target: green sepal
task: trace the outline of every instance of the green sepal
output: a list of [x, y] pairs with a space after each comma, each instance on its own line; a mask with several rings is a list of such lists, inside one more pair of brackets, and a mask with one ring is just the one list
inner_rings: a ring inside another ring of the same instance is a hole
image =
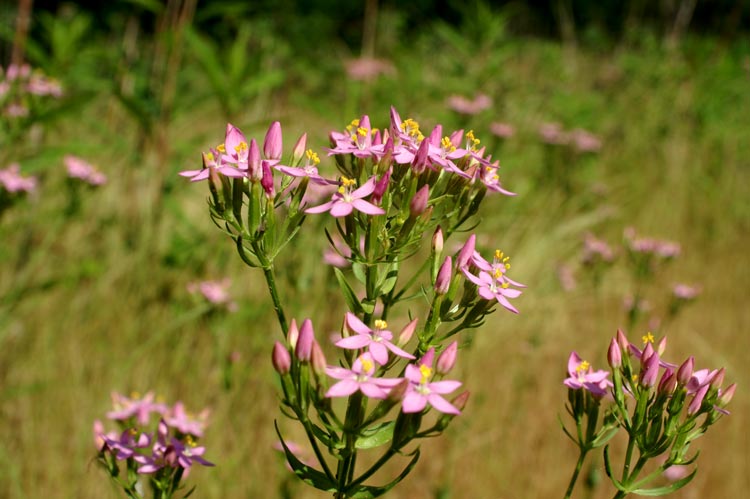
[[666, 495], [672, 493], [688, 484], [694, 477], [697, 472], [697, 467], [691, 474], [666, 486], [649, 489], [636, 489], [629, 492], [634, 494], [644, 496], [657, 496]]
[[389, 421], [373, 426], [362, 431], [362, 436], [356, 439], [355, 446], [358, 449], [366, 449], [375, 448], [386, 444], [392, 440], [395, 425], [395, 421]]
[[246, 249], [243, 244], [243, 240], [241, 234], [236, 237], [236, 242], [237, 250], [242, 261], [246, 264], [251, 267], [260, 267], [259, 263], [253, 261], [248, 254]]
[[353, 499], [371, 499], [382, 496], [403, 480], [411, 471], [416, 464], [420, 456], [420, 451], [418, 448], [412, 453], [405, 456], [414, 456], [401, 473], [392, 481], [386, 485], [381, 487], [361, 485], [351, 490], [346, 491], [346, 497]]
[[282, 446], [288, 463], [296, 475], [304, 482], [320, 490], [328, 492], [336, 492], [336, 484], [332, 481], [323, 473], [303, 463], [290, 451], [281, 434], [276, 421], [274, 421], [274, 425], [277, 435]]
[[354, 291], [349, 284], [341, 270], [337, 268], [334, 268], [334, 272], [343, 294], [348, 307], [353, 314], [363, 314], [365, 311], [362, 306]]

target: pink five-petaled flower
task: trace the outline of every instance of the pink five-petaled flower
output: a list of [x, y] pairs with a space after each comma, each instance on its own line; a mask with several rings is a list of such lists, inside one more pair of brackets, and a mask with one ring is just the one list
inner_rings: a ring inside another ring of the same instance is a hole
[[607, 394], [609, 387], [613, 386], [611, 382], [607, 379], [609, 372], [602, 370], [594, 371], [589, 362], [582, 360], [578, 354], [574, 351], [570, 355], [568, 363], [568, 368], [569, 378], [565, 379], [564, 383], [568, 388], [576, 390], [582, 388], [588, 391], [596, 397], [601, 397]]
[[134, 394], [129, 398], [113, 391], [111, 395], [113, 403], [114, 410], [107, 413], [107, 418], [115, 420], [127, 420], [134, 416], [140, 425], [144, 425], [148, 424], [150, 414], [153, 412], [163, 415], [168, 409], [166, 405], [162, 403], [154, 403], [154, 396], [153, 392], [149, 392], [141, 398], [138, 394]]
[[508, 301], [508, 298], [516, 298], [523, 293], [519, 290], [510, 288], [511, 281], [505, 277], [499, 269], [495, 269], [491, 273], [484, 271], [480, 271], [478, 277], [464, 270], [464, 275], [471, 281], [478, 286], [478, 293], [483, 299], [490, 300], [496, 299], [498, 303], [508, 310], [514, 313], [519, 313], [517, 309]]
[[202, 457], [205, 452], [205, 447], [201, 446], [196, 446], [194, 441], [189, 435], [185, 438], [185, 442], [173, 437], [169, 436], [169, 426], [162, 420], [159, 424], [157, 433], [158, 437], [153, 449], [153, 454], [150, 456], [136, 456], [135, 461], [142, 465], [138, 468], [138, 473], [153, 473], [166, 466], [174, 468], [180, 467], [185, 470], [189, 470], [193, 463], [197, 462], [205, 466], [214, 466], [214, 464], [206, 460]]
[[118, 460], [122, 460], [130, 458], [136, 454], [136, 450], [145, 448], [149, 446], [151, 442], [150, 437], [145, 433], [140, 433], [134, 428], [130, 428], [125, 430], [118, 436], [109, 433], [99, 435], [103, 442], [102, 451], [107, 450]]
[[304, 153], [306, 160], [304, 165], [299, 167], [295, 167], [283, 165], [278, 165], [274, 167], [286, 175], [293, 177], [308, 177], [311, 182], [321, 185], [328, 185], [335, 184], [335, 181], [328, 180], [320, 176], [317, 166], [320, 162], [319, 156], [315, 152], [309, 149]]
[[402, 380], [398, 378], [388, 379], [373, 377], [376, 369], [376, 364], [372, 356], [369, 352], [365, 352], [358, 357], [354, 362], [351, 370], [340, 367], [335, 367], [331, 366], [326, 368], [326, 372], [330, 377], [340, 380], [328, 389], [325, 397], [345, 397], [354, 393], [359, 390], [367, 397], [375, 399], [385, 399], [388, 395], [389, 390], [401, 382]]
[[415, 413], [423, 411], [428, 403], [438, 411], [447, 414], [459, 415], [461, 411], [441, 396], [453, 392], [463, 384], [459, 381], [447, 380], [430, 382], [434, 372], [432, 365], [434, 358], [434, 348], [430, 348], [417, 364], [411, 364], [406, 367], [405, 377], [410, 382], [403, 400], [402, 409], [403, 413]]
[[196, 437], [202, 437], [210, 411], [206, 408], [197, 415], [193, 415], [186, 411], [182, 402], [177, 402], [164, 416], [164, 420], [168, 426], [174, 428], [184, 435], [192, 435]]
[[386, 329], [388, 327], [386, 322], [381, 320], [375, 320], [375, 330], [369, 327], [353, 314], [347, 311], [345, 322], [347, 328], [357, 334], [343, 338], [335, 343], [338, 347], [346, 349], [361, 349], [368, 347], [370, 353], [375, 361], [380, 365], [385, 365], [388, 361], [388, 350], [398, 356], [414, 360], [414, 356], [394, 345], [391, 341], [393, 337], [392, 332]]
[[330, 201], [318, 206], [306, 209], [305, 212], [315, 214], [330, 211], [330, 214], [335, 217], [344, 217], [349, 215], [355, 209], [370, 215], [379, 215], [386, 214], [384, 210], [365, 200], [363, 198], [370, 195], [374, 191], [376, 182], [376, 177], [370, 178], [366, 183], [352, 192], [352, 187], [356, 184], [355, 180], [342, 177], [341, 185]]
[[202, 153], [203, 161], [203, 168], [199, 170], [187, 170], [179, 172], [179, 176], [189, 177], [191, 182], [195, 182], [205, 180], [209, 178], [212, 169], [216, 172], [229, 177], [244, 177], [247, 173], [224, 163], [221, 157], [217, 157], [219, 152], [212, 150], [207, 153]]

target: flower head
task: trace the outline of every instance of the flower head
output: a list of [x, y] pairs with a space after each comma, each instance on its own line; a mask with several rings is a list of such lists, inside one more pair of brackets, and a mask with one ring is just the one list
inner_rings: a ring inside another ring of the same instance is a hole
[[328, 376], [340, 380], [329, 388], [326, 397], [345, 397], [350, 395], [360, 390], [365, 396], [376, 399], [385, 399], [388, 395], [388, 390], [401, 382], [401, 379], [396, 378], [390, 379], [378, 378], [374, 377], [377, 365], [370, 352], [365, 352], [358, 357], [354, 362], [351, 369], [347, 369], [340, 367], [327, 367], [326, 372]]
[[403, 358], [414, 359], [415, 357], [392, 343], [393, 336], [392, 332], [387, 329], [388, 326], [386, 322], [381, 320], [376, 320], [374, 329], [367, 326], [354, 314], [347, 312], [345, 320], [345, 326], [356, 334], [341, 339], [335, 343], [338, 347], [346, 349], [362, 349], [367, 348], [375, 361], [380, 365], [385, 365], [388, 361], [388, 352], [389, 350], [394, 354]]
[[314, 214], [329, 211], [331, 215], [338, 218], [348, 216], [354, 209], [370, 215], [381, 215], [386, 213], [383, 209], [363, 199], [373, 193], [376, 181], [376, 177], [372, 177], [362, 186], [354, 190], [351, 189], [357, 184], [355, 180], [342, 177], [341, 185], [337, 192], [333, 194], [331, 201], [318, 206], [306, 209], [305, 212]]
[[415, 413], [423, 411], [428, 404], [441, 413], [459, 415], [461, 411], [441, 396], [453, 392], [461, 386], [462, 382], [450, 380], [431, 381], [435, 372], [433, 367], [434, 351], [432, 347], [417, 364], [411, 364], [406, 367], [405, 377], [410, 382], [403, 400], [402, 409], [403, 413]]
[[611, 382], [607, 379], [609, 372], [602, 370], [594, 371], [590, 363], [584, 360], [574, 351], [570, 354], [568, 364], [568, 371], [569, 377], [564, 380], [564, 385], [571, 389], [576, 390], [583, 388], [588, 391], [593, 395], [597, 397], [601, 397], [607, 394], [609, 388], [613, 386]]

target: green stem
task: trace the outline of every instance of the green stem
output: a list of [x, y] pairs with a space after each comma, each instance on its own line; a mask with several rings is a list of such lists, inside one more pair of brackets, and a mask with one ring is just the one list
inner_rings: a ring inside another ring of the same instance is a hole
[[583, 445], [580, 449], [579, 457], [569, 483], [564, 499], [569, 499], [572, 493], [578, 477], [586, 456], [588, 449]]
[[286, 319], [278, 292], [275, 279], [272, 262], [270, 262], [262, 267], [270, 295], [273, 302], [274, 309], [282, 331], [282, 335], [285, 336], [288, 330], [288, 327]]
[[359, 485], [369, 478], [375, 473], [390, 459], [397, 453], [396, 449], [390, 448], [387, 452], [383, 454], [383, 456], [367, 470], [355, 480], [349, 483], [348, 487], [346, 492]]

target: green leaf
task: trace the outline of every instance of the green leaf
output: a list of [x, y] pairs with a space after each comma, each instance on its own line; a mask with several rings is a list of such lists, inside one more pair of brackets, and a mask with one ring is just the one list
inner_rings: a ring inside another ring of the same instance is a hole
[[352, 265], [352, 270], [356, 278], [360, 283], [365, 284], [366, 282], [365, 267], [363, 264], [354, 262]]
[[356, 294], [347, 281], [346, 278], [339, 268], [334, 268], [334, 272], [343, 294], [348, 307], [352, 313], [359, 314], [363, 314], [364, 310]]
[[369, 428], [363, 431], [363, 435], [356, 440], [355, 445], [356, 449], [366, 449], [375, 448], [384, 445], [392, 440], [395, 423], [394, 421], [388, 421]]
[[287, 461], [294, 472], [300, 479], [312, 486], [320, 490], [331, 492], [336, 491], [336, 485], [323, 473], [303, 463], [290, 451], [281, 434], [276, 421], [274, 421], [274, 426], [280, 442], [283, 448]]
[[412, 454], [408, 454], [407, 456], [413, 455], [414, 456], [398, 477], [388, 484], [381, 487], [361, 485], [356, 487], [353, 491], [347, 491], [347, 496], [351, 499], [372, 499], [384, 495], [408, 475], [416, 464], [420, 456], [420, 450], [416, 449]]
[[697, 467], [691, 474], [666, 486], [649, 489], [637, 489], [630, 492], [634, 494], [644, 496], [659, 496], [669, 494], [687, 485], [694, 477], [697, 472]]

